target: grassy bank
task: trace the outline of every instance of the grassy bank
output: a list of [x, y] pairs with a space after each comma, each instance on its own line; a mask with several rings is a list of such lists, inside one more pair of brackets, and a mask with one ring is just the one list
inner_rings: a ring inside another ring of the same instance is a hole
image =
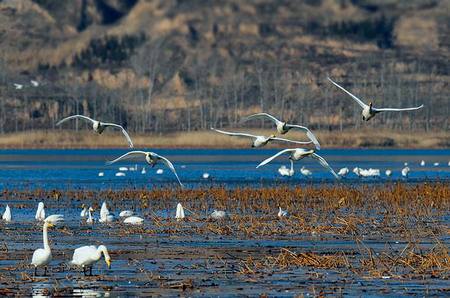
[[[429, 132], [385, 131], [364, 129], [360, 130], [339, 132], [319, 131], [315, 132], [323, 148], [334, 148], [338, 147], [353, 148], [365, 147], [382, 148], [450, 148], [450, 132]], [[47, 131], [30, 131], [0, 135], [0, 148], [101, 148], [126, 147], [126, 140], [120, 132], [106, 132], [100, 136], [88, 130], [75, 131], [71, 130], [49, 130]], [[245, 138], [232, 137], [209, 131], [190, 132], [159, 134], [131, 134], [135, 147], [144, 148], [164, 147], [171, 148], [183, 147], [188, 148], [241, 148], [250, 147], [251, 141]], [[307, 140], [304, 134], [297, 132], [289, 132], [285, 137], [296, 140]], [[265, 135], [273, 134], [274, 130], [247, 130], [251, 133]], [[284, 143], [273, 143], [268, 147], [289, 147]], [[229, 131], [237, 131], [235, 128]]]

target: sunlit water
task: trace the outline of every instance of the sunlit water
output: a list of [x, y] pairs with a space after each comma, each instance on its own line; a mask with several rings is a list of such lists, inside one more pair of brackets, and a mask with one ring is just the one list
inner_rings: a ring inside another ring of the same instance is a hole
[[[146, 188], [176, 185], [175, 177], [162, 163], [152, 168], [139, 159], [124, 161], [107, 167], [104, 163], [128, 151], [122, 150], [101, 150], [0, 150], [0, 187], [11, 189], [66, 189], [70, 188], [83, 189], [119, 189], [131, 187]], [[245, 186], [257, 187], [284, 184], [289, 185], [329, 183], [336, 183], [334, 177], [311, 158], [306, 158], [295, 163], [295, 173], [293, 177], [283, 177], [278, 174], [278, 168], [283, 165], [289, 166], [287, 155], [280, 157], [264, 167], [256, 169], [256, 164], [279, 151], [275, 149], [159, 149], [153, 150], [168, 158], [173, 162], [182, 182], [189, 188], [206, 187], [217, 185], [228, 187]], [[414, 183], [437, 180], [445, 181], [450, 179], [450, 150], [345, 149], [331, 149], [318, 151], [336, 171], [343, 167], [349, 167], [351, 173], [339, 183], [373, 183], [400, 180]], [[381, 178], [359, 178], [351, 172], [354, 167], [380, 169]], [[313, 172], [312, 178], [306, 178], [299, 173], [302, 165]], [[406, 161], [411, 170], [407, 180], [400, 175]], [[392, 177], [386, 177], [385, 169], [392, 169]], [[128, 167], [128, 171], [119, 171], [119, 167]], [[123, 172], [125, 176], [117, 177], [117, 172]], [[422, 159], [426, 162], [425, 166], [419, 166]], [[163, 174], [157, 174], [157, 169], [163, 169]], [[203, 178], [204, 173], [210, 174], [208, 179]], [[145, 166], [146, 174], [140, 173]], [[99, 172], [105, 173], [101, 178]], [[440, 163], [436, 167], [433, 163]]]
[[[437, 294], [444, 286], [442, 280], [397, 280], [367, 279], [357, 276], [348, 276], [347, 280], [332, 270], [313, 270], [324, 275], [323, 279], [311, 279], [307, 268], [299, 268], [270, 275], [256, 284], [243, 275], [234, 274], [232, 280], [222, 277], [232, 273], [222, 272], [223, 262], [217, 255], [238, 266], [240, 261], [234, 255], [244, 259], [249, 255], [270, 254], [272, 250], [287, 247], [293, 251], [342, 252], [358, 252], [354, 240], [345, 236], [333, 235], [314, 236], [302, 234], [263, 239], [208, 234], [203, 236], [192, 233], [198, 223], [184, 223], [187, 234], [168, 234], [151, 219], [154, 215], [164, 218], [173, 218], [176, 202], [171, 202], [172, 210], [150, 205], [145, 212], [134, 199], [107, 203], [116, 214], [125, 207], [146, 218], [143, 227], [126, 236], [120, 235], [126, 227], [122, 224], [103, 225], [96, 223], [92, 227], [82, 224], [79, 217], [81, 201], [68, 198], [59, 201], [39, 199], [45, 201], [47, 214], [64, 214], [66, 231], [55, 229], [50, 232], [53, 247], [54, 259], [51, 264], [52, 271], [49, 277], [20, 281], [22, 271], [30, 275], [33, 269], [29, 267], [32, 251], [42, 246], [42, 233], [34, 218], [38, 198], [20, 201], [2, 197], [0, 211], [7, 202], [12, 206], [13, 222], [8, 224], [1, 223], [0, 244], [0, 258], [0, 274], [14, 277], [19, 283], [3, 286], [27, 296], [46, 297], [57, 289], [60, 295], [93, 296], [114, 295], [180, 295], [181, 290], [168, 288], [164, 283], [183, 281], [196, 276], [195, 290], [187, 295], [228, 296], [223, 293], [238, 293], [253, 296], [266, 292], [273, 296], [291, 297], [295, 294], [314, 293], [310, 286], [333, 287], [337, 284], [344, 289], [343, 294], [358, 295], [380, 295], [388, 286], [392, 294], [423, 294], [425, 290]], [[158, 149], [154, 151], [170, 159], [174, 164], [183, 183], [189, 188], [220, 186], [231, 188], [244, 186], [253, 187], [284, 185], [288, 186], [333, 184], [342, 183], [347, 185], [387, 183], [398, 181], [413, 183], [450, 180], [450, 150], [385, 150], [341, 149], [323, 150], [319, 152], [337, 172], [343, 166], [351, 170], [355, 167], [380, 169], [381, 177], [360, 179], [351, 173], [339, 182], [315, 160], [307, 158], [295, 163], [295, 177], [281, 177], [277, 170], [281, 165], [290, 166], [286, 155], [263, 167], [256, 170], [257, 163], [279, 151], [270, 149], [256, 150]], [[0, 154], [0, 188], [5, 189], [55, 189], [116, 190], [132, 188], [178, 187], [174, 175], [163, 165], [151, 168], [141, 160], [130, 160], [106, 167], [105, 162], [124, 154], [126, 150], [2, 150]], [[85, 279], [79, 271], [65, 267], [75, 247], [85, 244], [100, 244], [106, 244], [113, 254], [113, 268], [109, 272], [101, 262], [93, 268], [97, 277]], [[387, 244], [400, 251], [408, 244], [396, 234], [387, 234], [377, 237], [369, 234], [363, 243], [376, 251], [383, 251]], [[406, 161], [411, 170], [408, 180], [401, 177], [401, 171]], [[299, 173], [302, 165], [313, 172], [312, 178], [305, 178]], [[430, 239], [417, 239], [423, 247], [431, 247], [434, 242]], [[434, 220], [448, 224], [448, 215]], [[197, 210], [205, 218], [212, 210]], [[161, 281], [150, 279], [152, 273], [165, 279]], [[392, 177], [387, 178], [384, 173], [387, 168], [393, 171]], [[438, 239], [447, 244], [450, 238], [443, 236]], [[205, 172], [211, 174], [209, 179], [201, 178]], [[118, 172], [125, 173], [124, 177], [115, 177]], [[119, 171], [119, 167], [127, 167], [128, 171]], [[349, 280], [356, 286], [346, 287]], [[101, 204], [102, 200], [85, 202]], [[157, 174], [157, 169], [163, 169], [163, 174]], [[422, 160], [426, 162], [425, 166], [419, 165]], [[141, 173], [144, 166], [147, 173]], [[94, 217], [98, 219], [98, 210]], [[153, 231], [149, 235], [144, 231]]]

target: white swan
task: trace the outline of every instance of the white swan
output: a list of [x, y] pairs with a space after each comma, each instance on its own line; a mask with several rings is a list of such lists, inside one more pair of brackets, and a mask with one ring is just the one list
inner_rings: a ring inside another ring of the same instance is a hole
[[317, 149], [320, 150], [320, 145], [316, 137], [315, 136], [307, 127], [298, 125], [288, 124], [287, 122], [283, 122], [279, 120], [273, 116], [267, 113], [258, 113], [246, 117], [241, 120], [241, 122], [245, 122], [251, 119], [255, 119], [262, 118], [268, 119], [272, 121], [276, 124], [277, 131], [281, 134], [285, 134], [286, 133], [291, 129], [297, 129], [302, 131], [306, 133], [307, 137], [312, 141]]
[[348, 167], [343, 167], [345, 168], [341, 168], [338, 172], [338, 175], [342, 177], [345, 177], [349, 172], [349, 171]]
[[82, 204], [82, 208], [83, 208], [81, 212], [80, 211], [80, 216], [82, 219], [86, 218], [88, 213], [88, 209], [86, 205], [84, 204]]
[[185, 217], [184, 209], [181, 203], [178, 203], [177, 205], [175, 219], [176, 217], [177, 221], [179, 221], [183, 220]]
[[364, 102], [354, 95], [332, 80], [328, 76], [328, 80], [331, 82], [336, 86], [349, 95], [358, 103], [363, 110], [362, 113], [362, 119], [366, 121], [367, 121], [374, 117], [377, 113], [389, 111], [409, 111], [421, 109], [424, 105], [417, 106], [419, 107], [405, 108], [374, 108], [372, 102], [369, 102], [369, 105], [365, 104]]
[[354, 167], [356, 168], [353, 168], [352, 172], [359, 177], [361, 176], [360, 171], [361, 169], [358, 167]]
[[103, 202], [101, 208], [100, 213], [100, 217], [99, 222], [104, 223], [109, 223], [114, 221], [115, 219], [113, 214], [110, 214], [110, 213], [107, 207], [106, 202]]
[[434, 164], [432, 165], [436, 167], [440, 165], [439, 162], [435, 162], [436, 163], [432, 163]]
[[44, 266], [45, 270], [44, 275], [46, 275], [47, 271], [47, 265], [51, 262], [52, 258], [51, 250], [48, 241], [48, 231], [47, 233], [48, 228], [53, 227], [57, 223], [63, 220], [65, 218], [61, 215], [50, 215], [44, 220], [43, 229], [43, 240], [44, 248], [41, 248], [34, 251], [32, 258], [31, 264], [35, 266], [34, 274], [37, 275], [37, 266]]
[[124, 210], [119, 213], [119, 217], [128, 217], [133, 216], [134, 212], [130, 210]]
[[127, 217], [123, 222], [127, 224], [142, 224], [144, 220], [143, 218], [136, 216], [129, 216], [131, 217]]
[[79, 266], [83, 268], [84, 275], [86, 275], [86, 269], [89, 268], [91, 277], [92, 275], [92, 268], [93, 264], [100, 260], [102, 253], [106, 263], [109, 269], [111, 266], [111, 259], [108, 252], [106, 247], [103, 245], [97, 246], [99, 247], [93, 246], [86, 246], [80, 247], [74, 250], [73, 258], [72, 259], [71, 264]]
[[164, 170], [162, 169], [157, 169], [156, 174], [160, 175], [164, 173]]
[[81, 119], [89, 121], [92, 123], [92, 127], [95, 133], [102, 134], [106, 127], [113, 127], [121, 129], [122, 132], [126, 138], [128, 142], [130, 148], [133, 148], [133, 144], [131, 139], [130, 137], [124, 128], [120, 125], [112, 123], [106, 123], [95, 120], [83, 115], [73, 115], [63, 119], [56, 123], [56, 127], [63, 123], [69, 120], [74, 119]]
[[302, 167], [300, 170], [301, 174], [306, 177], [311, 177], [312, 173], [311, 171], [307, 169], [303, 166]]
[[389, 177], [392, 175], [392, 171], [389, 169], [388, 168], [385, 172], [385, 174], [388, 178]]
[[92, 215], [92, 212], [94, 212], [94, 210], [91, 206], [88, 210], [88, 217], [86, 221], [86, 223], [93, 224], [95, 220], [94, 219]]
[[119, 172], [115, 173], [115, 176], [118, 177], [125, 177], [126, 175], [126, 174], [122, 172]]
[[40, 221], [45, 219], [45, 213], [44, 204], [43, 202], [39, 202], [38, 205], [37, 211], [36, 212], [35, 219]]
[[401, 173], [403, 177], [408, 178], [410, 170], [410, 169], [407, 165], [406, 167], [402, 169]]
[[2, 216], [2, 219], [6, 221], [7, 222], [11, 222], [12, 218], [11, 210], [10, 209], [9, 205], [6, 205], [5, 211], [4, 212]]
[[421, 167], [422, 165], [422, 167], [426, 165], [424, 164], [426, 164], [424, 160], [422, 160], [420, 164]]
[[281, 176], [289, 176], [289, 177], [293, 176], [295, 172], [293, 166], [293, 162], [291, 159], [290, 162], [291, 164], [290, 169], [286, 168], [284, 165], [279, 168], [278, 171], [279, 172]]
[[211, 214], [210, 217], [214, 219], [224, 219], [227, 215], [225, 211], [218, 210], [214, 210]]
[[34, 80], [30, 80], [31, 85], [34, 87], [38, 87], [40, 85], [38, 81]]
[[16, 90], [21, 90], [23, 88], [23, 84], [13, 83], [14, 86]]
[[100, 177], [104, 177], [104, 172], [99, 172], [98, 175]]
[[281, 218], [282, 217], [286, 217], [288, 216], [288, 212], [285, 210], [284, 210], [280, 207], [279, 206], [279, 211], [277, 215]]
[[210, 174], [206, 172], [202, 174], [202, 178], [205, 179], [209, 179], [210, 178]]
[[266, 159], [259, 164], [256, 168], [258, 168], [265, 165], [270, 162], [274, 159], [281, 155], [286, 153], [290, 153], [289, 159], [295, 161], [297, 161], [303, 159], [303, 158], [308, 156], [319, 161], [319, 162], [322, 166], [330, 171], [336, 179], [340, 179], [340, 178], [329, 165], [324, 158], [315, 153], [315, 151], [311, 149], [311, 150], [300, 148], [294, 148], [290, 149], [285, 149]]
[[158, 162], [158, 161], [162, 160], [165, 165], [173, 172], [177, 179], [181, 187], [183, 187], [183, 186], [172, 163], [166, 158], [153, 152], [135, 151], [131, 151], [119, 157], [112, 161], [107, 162], [108, 166], [123, 159], [125, 159], [133, 157], [140, 155], [140, 156], [144, 155], [146, 161], [150, 166], [154, 167]]
[[278, 141], [291, 143], [300, 144], [309, 144], [314, 143], [311, 141], [307, 142], [295, 141], [287, 139], [281, 138], [276, 137], [276, 135], [272, 135], [268, 137], [261, 136], [249, 134], [247, 133], [229, 132], [211, 128], [211, 130], [213, 130], [219, 133], [228, 135], [232, 136], [245, 137], [252, 138], [253, 140], [251, 147], [253, 148], [262, 147], [268, 144], [269, 142], [274, 141]]
[[141, 175], [142, 173], [143, 175], [146, 174], [146, 170], [144, 166], [141, 171]]

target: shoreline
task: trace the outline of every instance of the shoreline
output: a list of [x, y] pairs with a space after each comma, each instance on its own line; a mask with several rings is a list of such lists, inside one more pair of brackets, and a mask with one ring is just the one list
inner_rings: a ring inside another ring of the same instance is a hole
[[[385, 131], [374, 131], [367, 129], [350, 131], [314, 131], [323, 149], [445, 149], [450, 148], [450, 132], [417, 132]], [[102, 135], [98, 135], [87, 129], [76, 130], [38, 130], [4, 134], [0, 134], [0, 149], [111, 149], [128, 148], [124, 136], [119, 132], [106, 132]], [[242, 138], [223, 135], [208, 130], [200, 131], [160, 134], [130, 134], [136, 148], [175, 148], [198, 149], [202, 148], [209, 149], [234, 149], [251, 148], [251, 140], [247, 138]], [[299, 132], [291, 132], [281, 137], [297, 140], [307, 141], [306, 136]], [[278, 143], [273, 142], [262, 148], [294, 148], [296, 144]], [[274, 130], [248, 129], [251, 133], [261, 135], [272, 135]], [[245, 131], [231, 128], [224, 130], [233, 131]], [[313, 147], [310, 145], [300, 145], [299, 147]]]

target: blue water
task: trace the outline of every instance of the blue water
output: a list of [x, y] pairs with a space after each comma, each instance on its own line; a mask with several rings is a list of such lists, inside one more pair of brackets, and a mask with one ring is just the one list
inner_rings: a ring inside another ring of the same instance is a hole
[[[106, 161], [115, 158], [128, 151], [119, 149], [84, 149], [80, 150], [0, 150], [0, 188], [5, 189], [65, 189], [69, 188], [84, 189], [117, 189], [133, 187], [138, 188], [149, 188], [165, 186], [177, 186], [175, 176], [162, 164], [150, 168], [142, 159], [128, 160], [109, 166], [105, 165]], [[283, 177], [278, 174], [278, 168], [282, 165], [290, 166], [286, 155], [280, 157], [264, 167], [255, 169], [259, 162], [276, 153], [279, 149], [154, 149], [155, 152], [168, 158], [173, 162], [182, 182], [189, 188], [206, 187], [221, 185], [226, 187], [249, 186], [256, 187], [283, 184], [289, 185], [331, 183], [337, 183], [333, 176], [328, 172], [314, 159], [306, 158], [295, 163], [296, 174], [292, 177]], [[359, 178], [352, 173], [338, 183], [381, 183], [400, 180], [414, 183], [429, 181], [450, 181], [450, 168], [448, 164], [450, 157], [450, 150], [378, 149], [327, 149], [319, 152], [337, 172], [341, 167], [347, 167], [351, 170], [355, 167], [381, 169], [381, 178]], [[124, 171], [125, 177], [115, 177], [120, 167], [136, 167], [137, 171]], [[408, 179], [404, 179], [400, 173], [406, 161], [411, 170]], [[305, 178], [299, 173], [302, 165], [313, 172], [312, 178]], [[389, 179], [384, 173], [387, 168], [394, 172]], [[202, 179], [203, 173], [210, 173], [210, 179]], [[156, 174], [157, 169], [164, 169], [163, 174]], [[420, 160], [425, 160], [426, 166], [420, 166]], [[141, 174], [142, 167], [146, 168], [147, 174]], [[99, 172], [103, 172], [105, 176], [99, 177]], [[439, 166], [434, 166], [434, 162], [439, 162]]]

